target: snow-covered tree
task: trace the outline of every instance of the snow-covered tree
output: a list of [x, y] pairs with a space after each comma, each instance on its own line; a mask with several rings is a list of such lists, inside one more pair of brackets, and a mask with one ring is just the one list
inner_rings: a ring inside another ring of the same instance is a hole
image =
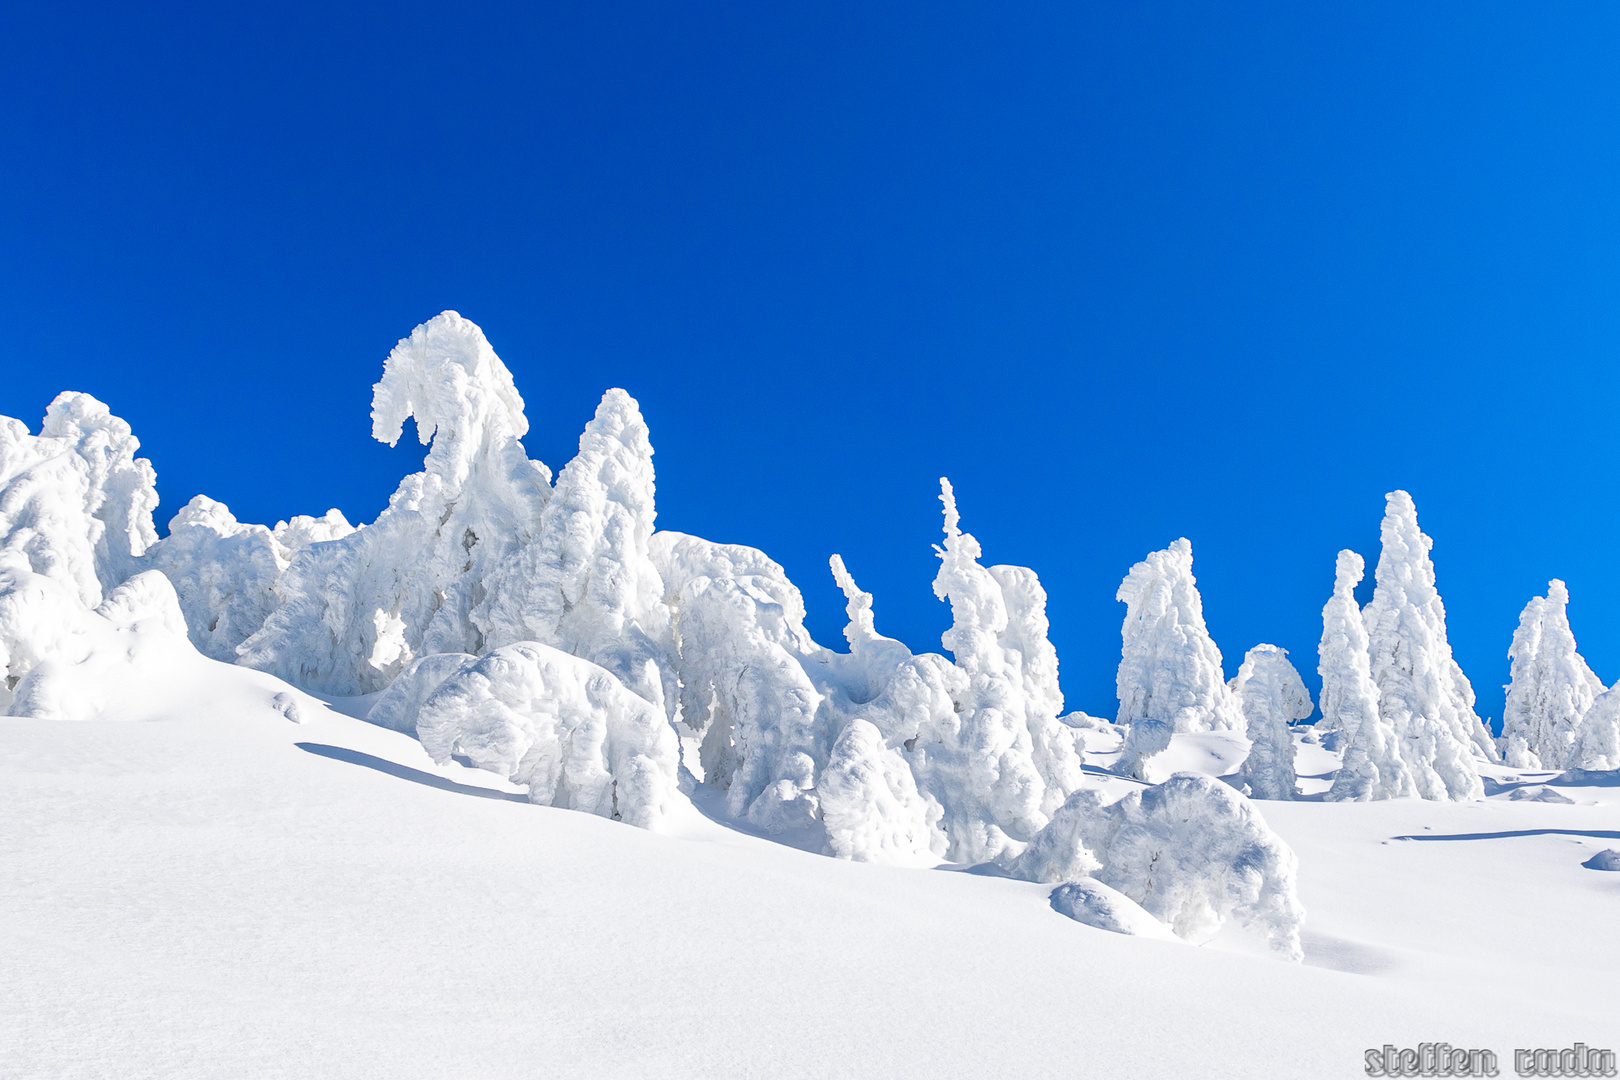
[[168, 535], [151, 547], [146, 561], [172, 581], [194, 645], [205, 655], [227, 662], [235, 662], [238, 646], [261, 628], [276, 605], [275, 585], [286, 565], [272, 531], [263, 525], [239, 523], [224, 504], [198, 494], [170, 520]]
[[668, 657], [672, 647], [669, 610], [664, 601], [664, 587], [649, 551], [655, 521], [653, 453], [646, 424], [634, 399], [621, 389], [609, 389], [581, 436], [578, 455], [562, 469], [532, 540], [512, 553], [486, 580], [487, 594], [472, 616], [487, 648], [529, 639], [549, 644], [609, 669], [628, 687], [668, 714], [673, 714], [676, 687]]
[[1334, 591], [1323, 610], [1323, 631], [1319, 647], [1319, 673], [1323, 681], [1320, 702], [1325, 729], [1335, 732], [1343, 761], [1325, 798], [1331, 801], [1365, 801], [1415, 794], [1415, 784], [1402, 758], [1392, 722], [1379, 715], [1379, 691], [1370, 674], [1369, 637], [1353, 592], [1364, 576], [1364, 559], [1352, 550], [1340, 550], [1337, 559]]
[[1532, 597], [1523, 611], [1508, 654], [1512, 663], [1503, 718], [1503, 744], [1508, 747], [1507, 764], [1517, 768], [1563, 769], [1577, 764], [1571, 757], [1580, 720], [1604, 686], [1579, 654], [1567, 615], [1568, 593], [1564, 581], [1550, 580], [1547, 597]]
[[0, 564], [52, 579], [71, 591], [84, 606], [94, 608], [105, 593], [139, 570], [138, 559], [156, 538], [150, 515], [157, 502], [154, 472], [148, 460], [133, 457], [139, 445], [126, 422], [110, 414], [106, 406], [87, 394], [65, 391], [50, 404], [39, 436], [31, 435], [21, 421], [0, 417]]
[[1568, 767], [1603, 771], [1620, 769], [1620, 685], [1598, 694], [1578, 724], [1576, 740], [1568, 759]]
[[1435, 588], [1435, 570], [1429, 556], [1433, 541], [1419, 530], [1414, 503], [1404, 490], [1388, 494], [1374, 596], [1362, 613], [1369, 639], [1370, 672], [1379, 692], [1380, 715], [1393, 729], [1416, 794], [1427, 799], [1471, 799], [1483, 797], [1483, 785], [1473, 759], [1495, 756], [1494, 744], [1472, 706], [1473, 692], [1454, 659], [1446, 636], [1444, 607]]
[[1243, 715], [1225, 680], [1221, 654], [1207, 631], [1192, 569], [1191, 543], [1183, 537], [1133, 566], [1118, 589], [1116, 598], [1128, 606], [1122, 629], [1123, 647], [1117, 678], [1120, 725], [1146, 718], [1161, 720], [1178, 732], [1243, 729]]
[[662, 713], [599, 666], [541, 643], [523, 642], [495, 650], [453, 672], [427, 698], [418, 711], [416, 729], [424, 747], [437, 762], [447, 763], [454, 754], [465, 755], [477, 766], [529, 787], [529, 799], [536, 803], [588, 812], [645, 828], [653, 826], [675, 805], [678, 752], [675, 734]]
[[1247, 721], [1246, 734], [1252, 746], [1240, 769], [1239, 779], [1248, 786], [1253, 798], [1293, 800], [1297, 780], [1290, 722], [1309, 717], [1314, 707], [1309, 694], [1285, 650], [1267, 643], [1251, 647], [1231, 685]]
[[550, 470], [528, 458], [519, 440], [527, 430], [522, 401], [507, 370], [477, 325], [449, 310], [418, 327], [387, 356], [383, 377], [373, 389], [373, 436], [383, 443], [396, 445], [407, 419], [415, 419], [419, 441], [431, 445], [422, 471], [404, 478], [384, 511], [373, 524], [336, 539], [303, 547], [276, 584], [278, 605], [263, 627], [242, 645], [240, 662], [275, 673], [296, 685], [345, 695], [378, 691], [418, 656], [446, 652], [479, 653], [485, 645], [469, 614], [484, 598], [485, 580], [507, 555], [531, 540], [550, 495]]

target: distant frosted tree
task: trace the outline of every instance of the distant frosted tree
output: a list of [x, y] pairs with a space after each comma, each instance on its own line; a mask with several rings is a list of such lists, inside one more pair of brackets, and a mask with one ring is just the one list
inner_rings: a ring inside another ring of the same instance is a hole
[[1576, 741], [1569, 759], [1569, 767], [1596, 770], [1620, 770], [1620, 684], [1596, 696], [1579, 724]]
[[1183, 537], [1130, 568], [1115, 597], [1128, 605], [1122, 630], [1123, 646], [1117, 677], [1120, 724], [1129, 724], [1142, 719], [1157, 719], [1170, 725], [1177, 732], [1243, 729], [1246, 721], [1224, 677], [1221, 654], [1208, 633], [1192, 569], [1191, 543]]
[[1295, 798], [1296, 777], [1290, 722], [1310, 717], [1314, 707], [1309, 694], [1285, 650], [1270, 644], [1260, 644], [1250, 649], [1231, 685], [1246, 719], [1246, 734], [1252, 746], [1240, 769], [1239, 776], [1255, 798], [1286, 800]]
[[1388, 493], [1374, 597], [1363, 612], [1369, 641], [1371, 675], [1378, 688], [1380, 716], [1392, 727], [1417, 795], [1423, 798], [1463, 800], [1483, 797], [1483, 786], [1474, 762], [1476, 755], [1489, 759], [1495, 756], [1494, 744], [1473, 708], [1473, 692], [1452, 654], [1446, 635], [1444, 606], [1435, 587], [1435, 571], [1429, 555], [1433, 541], [1419, 529], [1414, 503], [1406, 491]]
[[1550, 580], [1547, 597], [1533, 597], [1523, 611], [1508, 654], [1512, 665], [1504, 713], [1503, 738], [1509, 765], [1519, 768], [1563, 769], [1578, 764], [1570, 758], [1574, 750], [1578, 723], [1604, 687], [1579, 653], [1567, 616], [1568, 592], [1564, 581]]

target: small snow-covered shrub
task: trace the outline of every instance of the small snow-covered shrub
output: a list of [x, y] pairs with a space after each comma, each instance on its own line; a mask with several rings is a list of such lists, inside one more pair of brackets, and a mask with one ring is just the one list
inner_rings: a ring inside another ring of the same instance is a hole
[[1297, 896], [1295, 855], [1268, 826], [1250, 801], [1215, 778], [1184, 772], [1161, 784], [1132, 793], [1112, 805], [1104, 805], [1099, 795], [1085, 789], [1075, 792], [1011, 868], [1017, 876], [1038, 882], [1091, 876], [1129, 898], [1185, 939], [1207, 940], [1230, 918], [1262, 935], [1274, 951], [1296, 962], [1303, 956], [1299, 935], [1305, 914]]
[[477, 766], [528, 786], [532, 802], [615, 818], [642, 827], [653, 827], [669, 809], [677, 793], [677, 740], [662, 712], [623, 686], [610, 671], [541, 643], [520, 642], [497, 649], [451, 675], [430, 694], [417, 714], [417, 735], [432, 758], [442, 763], [461, 753]]

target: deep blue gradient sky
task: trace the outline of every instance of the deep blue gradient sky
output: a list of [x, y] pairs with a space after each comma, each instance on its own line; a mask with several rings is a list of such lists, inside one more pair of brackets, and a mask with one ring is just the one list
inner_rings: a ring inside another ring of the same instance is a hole
[[934, 650], [949, 613], [931, 594], [939, 475], [950, 475], [988, 561], [1032, 565], [1045, 583], [1069, 706], [1111, 716], [1121, 614], [1113, 592], [1132, 561], [1184, 534], [1229, 676], [1254, 642], [1284, 645], [1315, 688], [1315, 649], [1337, 549], [1349, 545], [1375, 561], [1384, 491], [1407, 487], [1431, 536], [1456, 653], [1495, 718], [1518, 610], [1555, 575], [1567, 579], [1582, 650], [1605, 681], [1620, 678], [1620, 560], [1615, 559], [1620, 243], [1620, 8], [1591, 4], [1351, 4], [794, 4], [294, 5], [4, 5], [0, 16], [0, 412], [36, 424], [57, 390], [89, 390], [131, 422], [160, 474], [160, 525], [199, 491], [257, 522], [335, 507], [369, 521], [423, 452], [369, 441], [369, 390], [392, 343], [444, 307], [483, 325], [528, 401], [530, 455], [561, 468], [604, 387], [622, 385], [640, 399], [656, 445], [661, 526], [763, 547], [804, 589], [817, 639], [841, 647], [842, 601], [825, 568], [836, 550], [875, 597], [879, 630]]

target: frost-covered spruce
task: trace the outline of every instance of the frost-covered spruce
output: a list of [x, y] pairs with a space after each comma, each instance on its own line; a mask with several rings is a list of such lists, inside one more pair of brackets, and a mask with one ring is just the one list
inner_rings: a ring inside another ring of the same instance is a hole
[[1267, 643], [1251, 647], [1231, 685], [1247, 721], [1246, 733], [1252, 748], [1240, 767], [1239, 776], [1254, 798], [1288, 800], [1294, 798], [1297, 779], [1290, 722], [1309, 717], [1314, 707], [1309, 694], [1285, 650]]
[[727, 813], [774, 832], [817, 827], [820, 817], [815, 772], [825, 763], [833, 735], [816, 722], [823, 696], [804, 667], [821, 651], [802, 626], [805, 612], [802, 597], [780, 566], [755, 548], [717, 543], [679, 533], [661, 532], [652, 537], [650, 553], [665, 587], [665, 602], [674, 615], [673, 636], [680, 687], [681, 722], [699, 743], [699, 766], [704, 782], [726, 791]]
[[242, 645], [240, 662], [278, 675], [297, 685], [345, 695], [378, 691], [418, 656], [446, 652], [480, 653], [485, 645], [469, 614], [484, 597], [484, 581], [505, 556], [531, 539], [550, 494], [550, 470], [528, 458], [519, 440], [527, 430], [522, 401], [507, 370], [475, 324], [448, 310], [418, 327], [387, 356], [383, 377], [373, 388], [373, 436], [394, 446], [407, 419], [414, 418], [420, 442], [431, 444], [422, 472], [404, 477], [383, 513], [370, 525], [333, 540], [303, 547], [276, 585], [278, 605], [263, 627]]
[[953, 860], [975, 862], [1011, 856], [1040, 829], [1082, 777], [1075, 731], [1057, 721], [1062, 699], [1056, 688], [1056, 659], [1042, 655], [1045, 642], [1044, 595], [1030, 570], [998, 567], [988, 570], [979, 564], [980, 544], [961, 529], [952, 486], [941, 478], [945, 543], [935, 551], [942, 562], [934, 583], [935, 595], [951, 604], [953, 624], [941, 637], [966, 681], [953, 690], [956, 716], [944, 723], [930, 723], [921, 731], [912, 756], [921, 788], [941, 802]]
[[275, 585], [286, 565], [271, 530], [263, 525], [239, 523], [224, 504], [198, 494], [170, 520], [168, 535], [151, 548], [147, 561], [172, 581], [194, 645], [204, 654], [221, 661], [235, 662], [238, 646], [261, 628], [276, 605]]
[[1321, 706], [1324, 727], [1336, 732], [1343, 763], [1324, 798], [1330, 801], [1364, 801], [1416, 794], [1415, 782], [1402, 759], [1392, 723], [1379, 715], [1379, 692], [1371, 677], [1368, 636], [1354, 592], [1364, 573], [1364, 559], [1352, 550], [1340, 550], [1337, 559], [1334, 591], [1323, 610], [1323, 631], [1319, 649], [1319, 673], [1322, 679]]
[[1583, 716], [1577, 729], [1576, 740], [1569, 758], [1569, 767], [1604, 771], [1620, 769], [1620, 684], [1598, 695]]
[[633, 397], [621, 389], [609, 389], [580, 438], [578, 454], [561, 471], [532, 540], [505, 559], [486, 580], [487, 594], [472, 616], [487, 648], [530, 639], [550, 644], [607, 668], [632, 690], [672, 716], [676, 689], [672, 670], [666, 671], [671, 646], [669, 611], [664, 602], [664, 586], [649, 554], [655, 519], [653, 453], [646, 424]]
[[1378, 688], [1380, 715], [1392, 728], [1416, 795], [1429, 800], [1482, 798], [1483, 788], [1474, 757], [1495, 756], [1494, 745], [1472, 706], [1473, 692], [1454, 659], [1446, 636], [1444, 607], [1435, 588], [1435, 570], [1429, 556], [1433, 541], [1419, 529], [1414, 504], [1406, 491], [1390, 492], [1382, 528], [1382, 551], [1375, 574], [1376, 592], [1362, 614], [1369, 637], [1370, 673]]
[[1162, 720], [1178, 732], [1243, 729], [1244, 719], [1223, 675], [1221, 654], [1208, 633], [1192, 569], [1191, 543], [1183, 538], [1134, 565], [1119, 587], [1116, 598], [1128, 606], [1122, 629], [1123, 647], [1117, 678], [1120, 724], [1128, 724], [1143, 718]]
[[426, 751], [441, 764], [460, 753], [477, 766], [528, 786], [530, 801], [618, 819], [645, 828], [654, 827], [672, 807], [678, 792], [676, 776], [678, 753], [675, 733], [661, 712], [597, 665], [540, 643], [524, 642], [497, 649], [454, 672], [429, 695], [416, 716], [416, 731]]
[[87, 394], [65, 391], [50, 404], [39, 436], [30, 435], [23, 422], [0, 417], [0, 565], [42, 576], [62, 584], [86, 607], [96, 607], [103, 595], [139, 569], [138, 559], [157, 538], [150, 515], [157, 502], [154, 472], [148, 460], [134, 457], [139, 444], [124, 421], [110, 414], [106, 406]]
[[1578, 764], [1572, 758], [1578, 722], [1605, 687], [1579, 654], [1567, 615], [1568, 593], [1564, 581], [1550, 580], [1547, 597], [1533, 597], [1523, 611], [1508, 653], [1512, 665], [1504, 712], [1503, 741], [1510, 749], [1507, 764], [1517, 768], [1564, 769]]

